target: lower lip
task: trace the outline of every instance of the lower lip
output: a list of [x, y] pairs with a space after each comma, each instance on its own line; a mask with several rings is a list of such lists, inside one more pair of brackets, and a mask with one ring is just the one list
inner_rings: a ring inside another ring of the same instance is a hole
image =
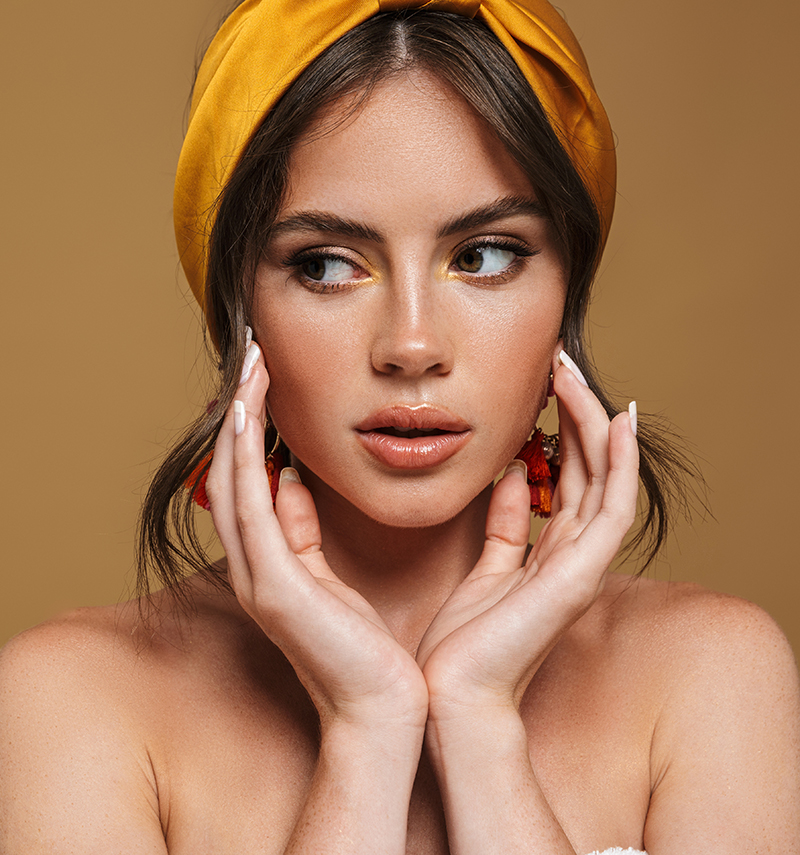
[[388, 467], [408, 470], [429, 468], [441, 464], [462, 449], [471, 437], [471, 431], [467, 431], [412, 438], [405, 438], [373, 431], [357, 431], [357, 436], [364, 447], [377, 459]]

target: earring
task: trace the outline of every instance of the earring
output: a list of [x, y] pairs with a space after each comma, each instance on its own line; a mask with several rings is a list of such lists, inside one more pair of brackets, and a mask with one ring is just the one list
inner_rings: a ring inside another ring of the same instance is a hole
[[279, 486], [281, 471], [285, 464], [280, 448], [281, 442], [277, 429], [275, 429], [275, 440], [272, 449], [267, 455], [265, 459], [265, 465], [269, 481], [272, 501], [274, 507]]
[[552, 499], [560, 470], [559, 443], [558, 435], [546, 435], [537, 427], [531, 437], [516, 456], [525, 462], [527, 469], [527, 478], [531, 500], [531, 511], [537, 516], [546, 518], [550, 516], [552, 505]]
[[213, 455], [213, 451], [206, 454], [184, 482], [185, 488], [191, 491], [191, 498], [196, 504], [205, 510], [210, 510], [210, 505], [205, 488], [208, 473]]
[[[184, 482], [184, 486], [191, 491], [191, 499], [204, 510], [210, 510], [210, 503], [207, 496], [206, 489], [207, 476], [213, 456], [213, 450], [203, 458]], [[274, 443], [271, 451], [266, 455], [265, 466], [270, 485], [271, 498], [274, 507], [279, 486], [280, 473], [285, 464], [283, 455], [280, 449], [281, 441], [276, 429]]]

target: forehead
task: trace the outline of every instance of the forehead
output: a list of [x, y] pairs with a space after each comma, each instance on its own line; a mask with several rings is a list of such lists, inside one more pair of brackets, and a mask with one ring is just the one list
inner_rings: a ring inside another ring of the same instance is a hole
[[361, 102], [359, 97], [332, 105], [323, 111], [295, 148], [291, 157], [285, 211], [292, 208], [337, 209], [344, 206], [350, 216], [366, 217], [392, 202], [410, 209], [409, 213], [441, 215], [491, 199], [514, 195], [536, 198], [530, 181], [493, 132], [458, 93], [429, 73], [411, 70], [382, 82]]

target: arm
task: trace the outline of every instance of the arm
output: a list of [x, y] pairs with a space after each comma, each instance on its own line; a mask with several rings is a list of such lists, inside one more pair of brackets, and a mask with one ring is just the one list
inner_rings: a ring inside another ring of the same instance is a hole
[[[284, 651], [314, 701], [320, 716], [320, 756], [305, 805], [292, 833], [279, 850], [294, 853], [404, 853], [410, 794], [420, 755], [427, 707], [427, 692], [420, 669], [367, 603], [332, 574], [321, 553], [319, 528], [310, 495], [299, 483], [286, 483], [279, 493], [277, 521], [264, 471], [262, 419], [267, 379], [262, 362], [239, 394], [250, 410], [237, 437], [231, 413], [222, 430], [208, 483], [215, 523], [227, 552], [230, 578], [241, 605]], [[104, 626], [78, 618], [40, 627], [18, 638], [4, 649], [0, 666], [0, 851], [5, 855], [108, 855], [119, 852], [160, 855], [167, 852], [160, 794], [148, 751], [147, 717], [137, 715], [136, 653], [122, 654], [113, 617]]]
[[652, 795], [645, 831], [646, 849], [654, 855], [681, 855], [689, 851], [728, 855], [744, 852], [800, 853], [800, 695], [797, 670], [788, 642], [770, 617], [753, 604], [721, 595], [690, 591], [683, 595], [675, 620], [675, 646], [682, 665], [656, 726], [652, 751]]
[[78, 617], [41, 626], [12, 640], [0, 653], [0, 851], [5, 855], [107, 855], [121, 851], [133, 855], [166, 855], [167, 851], [160, 820], [156, 783], [143, 741], [120, 710], [120, 662], [114, 654], [114, 631], [89, 626]]
[[561, 635], [591, 606], [603, 588], [606, 573], [635, 515], [638, 452], [627, 413], [609, 422], [601, 405], [584, 384], [565, 367], [556, 367], [554, 381], [559, 403], [563, 466], [556, 496], [558, 509], [542, 531], [526, 562], [529, 499], [524, 478], [510, 471], [495, 488], [487, 522], [487, 540], [479, 564], [445, 604], [423, 640], [418, 655], [430, 692], [428, 744], [443, 794], [453, 855], [523, 854], [574, 855], [574, 849], [545, 798], [529, 756], [528, 740], [518, 708], [530, 681]]
[[261, 356], [237, 397], [242, 404], [231, 409], [218, 439], [206, 486], [215, 526], [226, 551], [230, 582], [242, 607], [287, 657], [319, 713], [321, 736], [319, 759], [307, 800], [285, 851], [316, 854], [405, 853], [409, 800], [422, 745], [428, 700], [424, 679], [414, 659], [402, 648], [376, 612], [358, 593], [344, 585], [330, 570], [322, 552], [319, 524], [310, 494], [300, 483], [283, 478], [274, 512], [263, 462], [265, 402], [268, 378]]
[[[514, 548], [523, 549], [523, 529], [514, 530], [512, 491], [508, 476], [498, 485], [487, 525], [487, 545], [476, 571], [445, 605], [422, 644], [419, 655], [431, 694], [427, 744], [442, 788], [452, 853], [575, 853], [539, 786], [518, 708], [521, 697], [537, 668], [560, 635], [594, 600], [617, 535], [625, 526], [624, 497], [626, 478], [617, 474], [630, 466], [611, 425], [607, 450], [609, 466], [602, 466], [600, 418], [586, 396], [563, 371], [555, 379], [561, 402], [561, 421], [573, 464], [576, 459], [575, 426], [589, 479], [581, 486], [581, 477], [560, 482], [561, 511], [544, 529], [527, 566], [514, 572]], [[660, 667], [670, 681], [652, 743], [652, 797], [643, 834], [649, 855], [685, 855], [690, 852], [727, 855], [744, 851], [800, 853], [800, 711], [797, 671], [785, 638], [765, 614], [750, 604], [705, 592], [672, 610], [659, 631]], [[562, 551], [571, 539], [569, 519], [561, 532], [562, 514], [574, 504], [573, 488], [581, 487], [581, 508], [595, 483], [611, 499], [579, 532], [574, 544], [587, 539], [598, 562], [582, 562], [580, 550]], [[565, 560], [553, 567], [552, 558], [561, 555]], [[602, 509], [607, 504], [611, 512], [604, 521]], [[570, 476], [567, 459], [561, 477]]]

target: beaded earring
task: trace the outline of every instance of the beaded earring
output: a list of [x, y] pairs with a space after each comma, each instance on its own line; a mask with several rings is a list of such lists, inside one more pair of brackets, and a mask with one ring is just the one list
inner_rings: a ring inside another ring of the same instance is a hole
[[[206, 491], [206, 482], [213, 455], [213, 450], [204, 457], [184, 482], [185, 487], [191, 491], [192, 500], [205, 510], [210, 510], [210, 505]], [[270, 485], [271, 498], [274, 507], [279, 486], [280, 474], [285, 465], [284, 457], [281, 451], [281, 439], [276, 429], [275, 432], [275, 440], [271, 451], [266, 455], [265, 466]]]
[[[516, 457], [524, 461], [527, 469], [527, 478], [531, 499], [531, 512], [540, 517], [546, 518], [550, 516], [552, 508], [552, 499], [560, 471], [559, 434], [545, 435], [538, 426]], [[555, 396], [553, 373], [550, 373], [547, 394], [548, 398]]]
[[531, 437], [515, 457], [525, 462], [527, 469], [527, 478], [531, 501], [531, 511], [537, 516], [546, 518], [550, 516], [552, 507], [552, 499], [560, 470], [559, 449], [559, 435], [546, 435], [537, 427]]

